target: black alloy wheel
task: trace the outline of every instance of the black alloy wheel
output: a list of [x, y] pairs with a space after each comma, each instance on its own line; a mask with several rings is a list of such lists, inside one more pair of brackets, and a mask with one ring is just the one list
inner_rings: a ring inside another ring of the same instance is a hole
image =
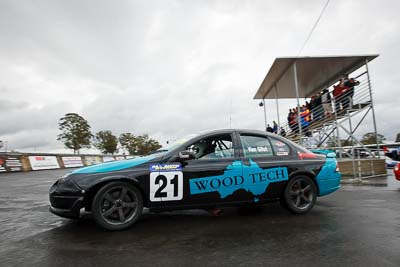
[[138, 219], [141, 216], [143, 208], [143, 201], [142, 196], [136, 187], [126, 182], [112, 182], [102, 187], [97, 193], [93, 201], [93, 216], [97, 224], [108, 230], [121, 230], [126, 229], [133, 225]]
[[288, 182], [285, 188], [284, 195], [284, 199], [285, 205], [291, 212], [299, 214], [307, 212], [312, 209], [316, 201], [317, 194], [317, 190], [315, 184], [313, 180], [307, 176], [296, 176]]

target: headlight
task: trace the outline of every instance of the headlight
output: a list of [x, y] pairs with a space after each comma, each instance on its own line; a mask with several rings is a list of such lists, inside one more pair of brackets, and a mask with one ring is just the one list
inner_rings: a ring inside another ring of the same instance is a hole
[[69, 175], [70, 176], [71, 173], [67, 173], [61, 177], [58, 181], [58, 183], [62, 183], [65, 181], [65, 177], [66, 179]]
[[58, 180], [57, 187], [57, 191], [65, 191], [63, 192], [70, 191], [74, 191], [72, 192], [80, 191], [80, 188], [73, 182], [71, 178], [67, 177], [71, 174], [67, 174]]

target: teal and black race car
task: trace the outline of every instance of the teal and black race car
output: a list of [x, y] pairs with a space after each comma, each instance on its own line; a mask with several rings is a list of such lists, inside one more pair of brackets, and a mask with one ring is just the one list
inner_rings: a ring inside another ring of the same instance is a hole
[[227, 206], [236, 206], [252, 204], [260, 205], [267, 202], [280, 200], [284, 207], [295, 213], [306, 213], [314, 206], [317, 196], [324, 196], [338, 189], [341, 177], [334, 152], [323, 155], [313, 153], [292, 142], [277, 135], [258, 131], [229, 129], [208, 132], [189, 136], [164, 149], [159, 150], [148, 156], [85, 167], [74, 171], [59, 179], [50, 189], [51, 212], [65, 218], [79, 218], [82, 211], [92, 213], [95, 221], [104, 228], [110, 230], [119, 230], [128, 228], [138, 220], [145, 206], [151, 211], [161, 211], [181, 209], [212, 209]]

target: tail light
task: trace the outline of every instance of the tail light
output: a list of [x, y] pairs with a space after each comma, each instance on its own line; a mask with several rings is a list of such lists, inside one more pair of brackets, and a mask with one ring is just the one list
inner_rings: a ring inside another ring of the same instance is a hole
[[339, 164], [337, 163], [336, 162], [336, 167], [335, 172], [340, 172]]
[[313, 153], [304, 153], [298, 152], [298, 155], [300, 160], [307, 159], [315, 159], [318, 157]]
[[399, 169], [399, 164], [396, 164], [394, 168], [395, 171], [398, 171]]

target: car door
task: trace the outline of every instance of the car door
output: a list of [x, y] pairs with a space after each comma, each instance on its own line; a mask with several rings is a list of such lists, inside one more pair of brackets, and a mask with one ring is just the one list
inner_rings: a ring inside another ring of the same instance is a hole
[[243, 164], [243, 178], [247, 181], [249, 190], [254, 196], [254, 201], [262, 201], [275, 198], [279, 198], [286, 183], [289, 177], [288, 163], [293, 159], [293, 152], [290, 146], [279, 139], [269, 137], [266, 135], [260, 135], [242, 132], [238, 134], [241, 146], [240, 151]]
[[188, 160], [180, 164], [181, 168], [180, 171], [183, 176], [183, 193], [181, 201], [166, 201], [163, 197], [162, 202], [163, 207], [184, 206], [209, 206], [232, 201], [231, 197], [232, 193], [231, 188], [242, 179], [242, 166], [237, 148], [238, 144], [233, 132], [228, 133], [204, 136], [187, 145], [184, 150], [194, 151], [195, 159]]

